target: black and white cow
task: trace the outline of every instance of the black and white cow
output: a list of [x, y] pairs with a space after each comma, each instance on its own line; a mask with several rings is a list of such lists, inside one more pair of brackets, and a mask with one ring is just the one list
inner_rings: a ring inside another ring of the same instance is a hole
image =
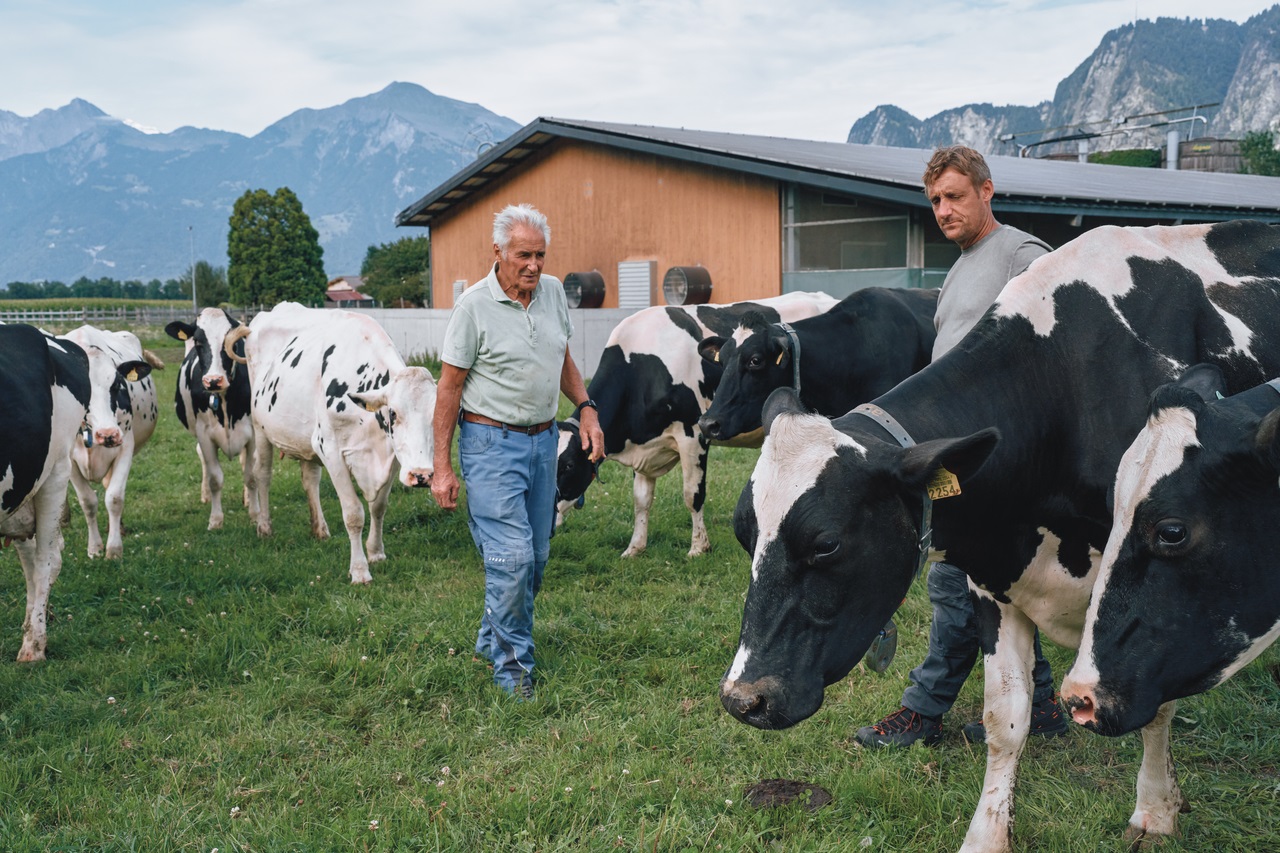
[[883, 393], [930, 362], [935, 336], [934, 317], [939, 293], [937, 289], [865, 288], [845, 298], [828, 312], [795, 323], [790, 332], [757, 314], [747, 314], [731, 335], [706, 337], [698, 348], [703, 357], [721, 365], [723, 374], [710, 405], [699, 421], [700, 430], [709, 439], [722, 441], [762, 429], [761, 414], [767, 396], [778, 387], [797, 387], [802, 405], [828, 417], [835, 417]]
[[[650, 307], [626, 318], [612, 331], [587, 392], [599, 406], [599, 419], [605, 438], [607, 458], [633, 468], [634, 521], [633, 537], [622, 555], [629, 558], [646, 550], [649, 518], [656, 480], [679, 464], [683, 478], [683, 498], [692, 518], [691, 557], [705, 553], [711, 547], [703, 519], [709, 442], [697, 428], [697, 421], [709, 405], [722, 371], [715, 365], [706, 363], [698, 353], [698, 343], [708, 335], [730, 335], [745, 314], [756, 311], [770, 322], [792, 322], [828, 311], [837, 301], [824, 293], [792, 293], [751, 302], [674, 307]], [[592, 470], [572, 424], [566, 424], [560, 430], [558, 482], [561, 515], [585, 492]], [[745, 442], [758, 444], [758, 435]]]
[[[321, 467], [327, 470], [339, 499], [351, 546], [349, 573], [352, 583], [371, 583], [369, 562], [384, 560], [383, 523], [392, 482], [398, 477], [406, 487], [427, 487], [433, 472], [433, 416], [437, 384], [425, 367], [408, 367], [383, 329], [369, 316], [340, 310], [314, 309], [287, 302], [256, 316], [248, 327], [234, 331], [227, 340], [245, 339], [244, 352], [253, 393], [252, 416], [255, 433], [255, 477], [258, 489], [258, 533], [271, 536], [269, 493], [274, 452], [299, 460], [309, 505], [313, 536], [326, 540], [330, 533], [318, 498]], [[353, 479], [369, 505], [368, 557], [360, 542], [365, 516]]]
[[61, 570], [63, 541], [60, 527], [71, 470], [71, 451], [84, 424], [90, 401], [89, 366], [84, 352], [75, 343], [48, 336], [28, 324], [0, 325], [0, 415], [4, 439], [0, 444], [0, 538], [15, 541], [26, 582], [26, 609], [22, 643], [16, 659], [22, 663], [44, 660], [47, 643], [47, 607], [50, 588]]
[[243, 343], [236, 343], [230, 348], [225, 346], [229, 333], [242, 325], [223, 309], [204, 308], [192, 324], [176, 321], [165, 326], [169, 335], [188, 344], [175, 393], [175, 410], [180, 422], [195, 437], [201, 466], [201, 502], [211, 504], [208, 530], [220, 529], [224, 521], [222, 498], [224, 476], [218, 452], [231, 459], [239, 458], [243, 475], [243, 500], [251, 520], [256, 520], [258, 512], [252, 462], [254, 435], [250, 414], [251, 396], [248, 373], [234, 359], [243, 356]]
[[[873, 402], [833, 421], [803, 411], [788, 388], [774, 392], [766, 406], [764, 449], [735, 513], [735, 532], [753, 560], [738, 651], [721, 684], [722, 703], [736, 718], [762, 728], [787, 728], [818, 711], [825, 687], [847, 674], [903, 599], [930, 539], [924, 527], [926, 496], [932, 493], [932, 556], [958, 566], [969, 574], [985, 659], [986, 779], [962, 850], [1003, 851], [1011, 848], [1015, 768], [1029, 729], [1033, 628], [1065, 647], [1078, 646], [1098, 559], [1112, 526], [1106, 498], [1122, 454], [1145, 421], [1147, 395], [1189, 365], [1207, 362], [1220, 366], [1229, 389], [1242, 390], [1280, 372], [1280, 228], [1251, 221], [1211, 225], [1095, 229], [1036, 261], [1007, 285], [978, 325], [947, 354]], [[1143, 730], [1144, 756], [1131, 832], [1153, 836], [1174, 833], [1182, 796], [1172, 775], [1168, 741], [1170, 704]]]
[[84, 324], [64, 336], [81, 347], [88, 358], [91, 387], [91, 397], [84, 439], [72, 447], [71, 481], [87, 524], [87, 551], [90, 558], [104, 555], [104, 545], [98, 525], [99, 498], [93, 483], [103, 482], [108, 518], [108, 535], [105, 547], [105, 558], [117, 559], [123, 556], [122, 516], [128, 477], [136, 454], [149, 440], [157, 424], [158, 408], [156, 387], [149, 374], [153, 368], [161, 369], [165, 366], [158, 357], [143, 348], [135, 335], [129, 331], [109, 332]]
[[1160, 388], [1153, 396], [1147, 423], [1124, 455], [1116, 473], [1113, 526], [1094, 586], [1078, 656], [1063, 682], [1062, 694], [1076, 722], [1105, 735], [1120, 735], [1148, 724], [1164, 703], [1208, 690], [1236, 673], [1280, 637], [1280, 581], [1269, 546], [1280, 521], [1280, 379], [1213, 403], [1206, 401], [1225, 389], [1215, 368], [1206, 379], [1194, 375]]

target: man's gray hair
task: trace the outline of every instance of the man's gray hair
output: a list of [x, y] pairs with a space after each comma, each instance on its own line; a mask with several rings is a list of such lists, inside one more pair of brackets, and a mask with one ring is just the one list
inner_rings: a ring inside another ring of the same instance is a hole
[[551, 238], [550, 228], [546, 216], [529, 204], [509, 205], [494, 216], [493, 241], [504, 255], [509, 245], [512, 232], [516, 226], [523, 225], [541, 232], [545, 242], [549, 246]]

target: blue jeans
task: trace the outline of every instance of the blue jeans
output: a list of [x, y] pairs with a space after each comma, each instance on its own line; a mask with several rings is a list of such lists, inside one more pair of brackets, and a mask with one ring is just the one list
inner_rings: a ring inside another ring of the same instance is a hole
[[[938, 718], [951, 708], [979, 655], [977, 623], [965, 573], [956, 567], [946, 563], [935, 563], [930, 568], [927, 580], [930, 601], [934, 607], [927, 656], [910, 674], [912, 684], [904, 692], [901, 705], [924, 716]], [[1055, 695], [1049, 662], [1043, 657], [1038, 630], [1034, 639], [1035, 662], [1032, 674], [1034, 687], [1032, 705], [1049, 700]]]
[[492, 660], [496, 684], [510, 692], [522, 679], [531, 680], [534, 667], [532, 630], [534, 603], [548, 558], [555, 511], [557, 430], [553, 427], [534, 436], [464, 421], [459, 426], [459, 456], [461, 471], [466, 486], [469, 527], [484, 564], [486, 578], [484, 610], [475, 650]]

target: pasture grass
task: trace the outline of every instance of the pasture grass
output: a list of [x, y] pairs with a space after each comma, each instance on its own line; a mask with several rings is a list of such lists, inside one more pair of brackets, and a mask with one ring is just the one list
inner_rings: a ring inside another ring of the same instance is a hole
[[[735, 649], [750, 564], [731, 534], [731, 510], [758, 454], [752, 450], [713, 449], [707, 518], [714, 551], [689, 560], [689, 525], [675, 473], [659, 481], [647, 553], [622, 561], [631, 530], [630, 470], [611, 463], [558, 534], [537, 611], [538, 698], [518, 704], [493, 688], [486, 663], [472, 655], [484, 579], [462, 515], [439, 511], [427, 492], [395, 488], [387, 518], [387, 561], [373, 566], [374, 584], [355, 588], [347, 582], [348, 545], [330, 484], [323, 491], [333, 539], [313, 541], [295, 463], [276, 463], [272, 494], [274, 539], [258, 539], [239, 500], [241, 472], [226, 460], [225, 529], [208, 532], [193, 442], [176, 421], [170, 403], [182, 350], [161, 337], [147, 342], [171, 367], [157, 374], [165, 414], [130, 477], [123, 561], [87, 560], [83, 519], [73, 501], [62, 573], [50, 597], [49, 660], [39, 665], [15, 664], [26, 594], [15, 554], [5, 552], [0, 584], [0, 849], [11, 851], [473, 851], [942, 851], [959, 849], [981, 785], [986, 752], [964, 744], [959, 726], [981, 712], [981, 678], [970, 679], [937, 747], [872, 752], [856, 745], [854, 731], [897, 707], [909, 671], [926, 650], [929, 608], [923, 583], [916, 583], [899, 615], [899, 656], [885, 676], [858, 669], [831, 689], [816, 716], [786, 732], [761, 732], [737, 723], [719, 708], [717, 684]], [[1222, 688], [1183, 702], [1175, 726], [1175, 758], [1181, 783], [1194, 808], [1164, 851], [1259, 851], [1280, 849], [1279, 657], [1271, 651]], [[1108, 740], [1074, 727], [1065, 738], [1029, 743], [1019, 780], [1015, 833], [1020, 850], [1121, 851], [1141, 748], [1137, 734]], [[747, 785], [775, 776], [817, 783], [835, 795], [833, 803], [813, 813], [798, 805], [758, 812], [742, 800]], [[1045, 643], [1059, 680], [1072, 656]]]

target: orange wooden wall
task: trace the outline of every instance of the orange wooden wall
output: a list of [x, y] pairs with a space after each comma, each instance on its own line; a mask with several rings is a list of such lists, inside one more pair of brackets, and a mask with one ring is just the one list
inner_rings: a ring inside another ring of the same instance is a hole
[[492, 260], [492, 218], [506, 204], [529, 202], [548, 216], [552, 232], [545, 272], [563, 280], [567, 273], [598, 270], [606, 281], [605, 307], [618, 307], [617, 264], [621, 261], [656, 260], [653, 304], [663, 304], [661, 281], [669, 267], [701, 265], [709, 270], [713, 285], [712, 302], [728, 302], [781, 294], [781, 212], [777, 181], [573, 140], [559, 140], [502, 179], [459, 204], [431, 227], [432, 306], [440, 309], [453, 306], [452, 282], [464, 278], [469, 284], [486, 275]]

